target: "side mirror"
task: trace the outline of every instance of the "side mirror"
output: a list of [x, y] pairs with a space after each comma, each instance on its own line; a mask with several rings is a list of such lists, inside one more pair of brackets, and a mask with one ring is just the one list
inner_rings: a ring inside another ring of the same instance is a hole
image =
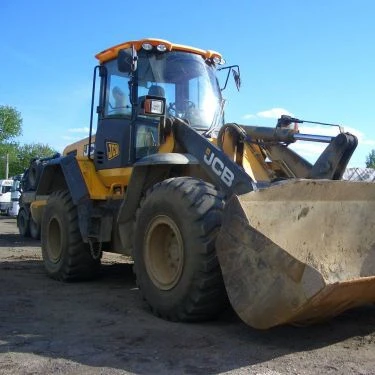
[[233, 69], [232, 68], [232, 72], [236, 87], [239, 92], [241, 84], [241, 79], [240, 75], [239, 70], [237, 71]]
[[124, 49], [120, 50], [118, 55], [117, 60], [118, 69], [120, 72], [129, 73], [136, 70], [137, 68], [137, 57], [136, 50], [133, 48], [127, 48], [129, 49]]
[[238, 65], [230, 65], [232, 66], [222, 67], [224, 68], [219, 68], [218, 71], [227, 70], [225, 82], [223, 87], [221, 87], [221, 91], [225, 90], [226, 89], [230, 73], [232, 72], [236, 87], [238, 91], [239, 91], [241, 84], [240, 69]]

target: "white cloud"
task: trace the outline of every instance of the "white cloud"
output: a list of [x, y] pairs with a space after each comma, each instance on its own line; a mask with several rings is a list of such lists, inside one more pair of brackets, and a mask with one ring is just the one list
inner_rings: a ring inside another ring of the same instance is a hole
[[373, 146], [375, 145], [375, 140], [369, 139], [367, 138], [365, 134], [357, 129], [345, 126], [344, 128], [345, 130], [346, 131], [355, 135], [358, 139], [358, 143], [362, 145]]
[[255, 114], [246, 114], [241, 117], [246, 120], [248, 119], [261, 118], [266, 118], [277, 119], [281, 117], [281, 115], [288, 115], [294, 117], [293, 113], [292, 113], [287, 110], [283, 108], [272, 108], [267, 110], [258, 112]]
[[68, 132], [75, 133], [89, 133], [89, 128], [87, 127], [84, 127], [80, 128], [72, 128], [68, 129]]
[[244, 119], [251, 119], [257, 117], [253, 114], [246, 114], [241, 117]]
[[289, 147], [296, 152], [301, 156], [312, 163], [319, 157], [327, 146], [329, 144], [308, 142], [301, 141], [292, 144]]
[[361, 144], [365, 145], [374, 146], [375, 144], [375, 140], [365, 139], [358, 142], [362, 143]]
[[266, 118], [270, 118], [277, 119], [281, 117], [281, 115], [288, 115], [294, 117], [294, 115], [290, 112], [285, 109], [281, 108], [273, 108], [271, 109], [259, 112], [256, 115], [259, 117]]
[[63, 135], [61, 138], [68, 141], [75, 141], [79, 139], [79, 138], [76, 137]]
[[[299, 124], [300, 133], [321, 135], [334, 136], [338, 135], [339, 131], [339, 128], [335, 126], [309, 125]], [[357, 129], [349, 126], [342, 126], [343, 130], [354, 135], [358, 138], [358, 142], [360, 145], [375, 146], [375, 140], [371, 139], [368, 139], [364, 133]]]
[[[316, 160], [328, 145], [327, 143], [297, 141], [297, 142], [290, 145], [291, 148], [303, 157], [312, 162]], [[330, 136], [336, 136], [339, 132], [339, 128], [334, 126], [327, 126], [308, 124], [300, 124], [299, 127], [300, 133], [305, 134], [323, 135]], [[375, 146], [375, 140], [367, 138], [365, 134], [359, 130], [348, 126], [343, 126], [344, 131], [355, 135], [358, 139], [359, 147], [358, 145], [357, 151], [362, 145], [362, 149], [366, 149], [365, 145], [370, 148]]]
[[311, 125], [309, 124], [305, 125], [304, 123], [302, 124], [298, 124], [298, 126], [300, 133], [307, 134], [320, 135], [331, 136], [335, 136], [339, 134], [339, 128], [335, 126]]
[[[320, 155], [324, 150], [327, 147], [328, 143], [298, 141], [289, 146], [290, 148], [309, 161], [313, 163]], [[303, 124], [299, 124], [299, 132], [302, 134], [329, 136], [335, 137], [339, 132], [339, 128], [335, 126], [328, 126], [309, 124], [301, 123]]]

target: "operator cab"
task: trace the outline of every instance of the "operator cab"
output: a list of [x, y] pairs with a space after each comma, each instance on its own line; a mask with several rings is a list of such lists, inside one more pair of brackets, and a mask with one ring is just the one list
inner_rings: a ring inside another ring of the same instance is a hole
[[223, 101], [216, 75], [217, 66], [222, 60], [220, 55], [211, 51], [205, 51], [157, 40], [148, 39], [142, 41], [125, 43], [102, 52], [96, 56], [102, 63], [100, 71], [101, 79], [101, 90], [98, 111], [99, 117], [95, 145], [95, 163], [97, 169], [104, 169], [131, 166], [134, 162], [147, 155], [157, 153], [163, 140], [160, 130], [165, 119], [175, 117], [182, 119], [197, 131], [204, 133], [220, 128], [223, 124]]

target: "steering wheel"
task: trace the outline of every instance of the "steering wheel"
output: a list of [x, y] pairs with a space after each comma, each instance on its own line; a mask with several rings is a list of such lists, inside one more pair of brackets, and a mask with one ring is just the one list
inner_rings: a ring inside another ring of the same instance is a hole
[[182, 118], [187, 116], [191, 110], [195, 108], [195, 103], [189, 100], [185, 100], [183, 101], [184, 105], [184, 109], [182, 112], [181, 110], [177, 112], [176, 107], [176, 103], [169, 103], [168, 110], [168, 114], [171, 116]]

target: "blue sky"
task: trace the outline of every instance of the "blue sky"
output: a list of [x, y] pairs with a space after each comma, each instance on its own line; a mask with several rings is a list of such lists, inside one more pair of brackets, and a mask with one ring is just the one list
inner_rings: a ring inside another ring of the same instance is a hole
[[[115, 0], [108, 1], [64, 0], [0, 0], [1, 67], [0, 72], [0, 104], [15, 106], [23, 116], [23, 134], [18, 141], [26, 143], [38, 142], [47, 143], [61, 151], [68, 144], [85, 136], [84, 130], [88, 127], [93, 67], [97, 64], [94, 54], [108, 47], [128, 40], [153, 37], [221, 52], [228, 64], [237, 64], [241, 66], [242, 89], [238, 94], [233, 85], [225, 91], [227, 121], [254, 125], [273, 126], [279, 113], [290, 113], [302, 119], [338, 123], [358, 136], [359, 144], [350, 163], [351, 167], [364, 167], [367, 154], [375, 147], [374, 121], [373, 116], [375, 81], [375, 0], [301, 0], [195, 1], [145, 0], [141, 1]], [[304, 143], [295, 146], [310, 160], [317, 156], [317, 146]], [[323, 129], [306, 130], [320, 134]]]

